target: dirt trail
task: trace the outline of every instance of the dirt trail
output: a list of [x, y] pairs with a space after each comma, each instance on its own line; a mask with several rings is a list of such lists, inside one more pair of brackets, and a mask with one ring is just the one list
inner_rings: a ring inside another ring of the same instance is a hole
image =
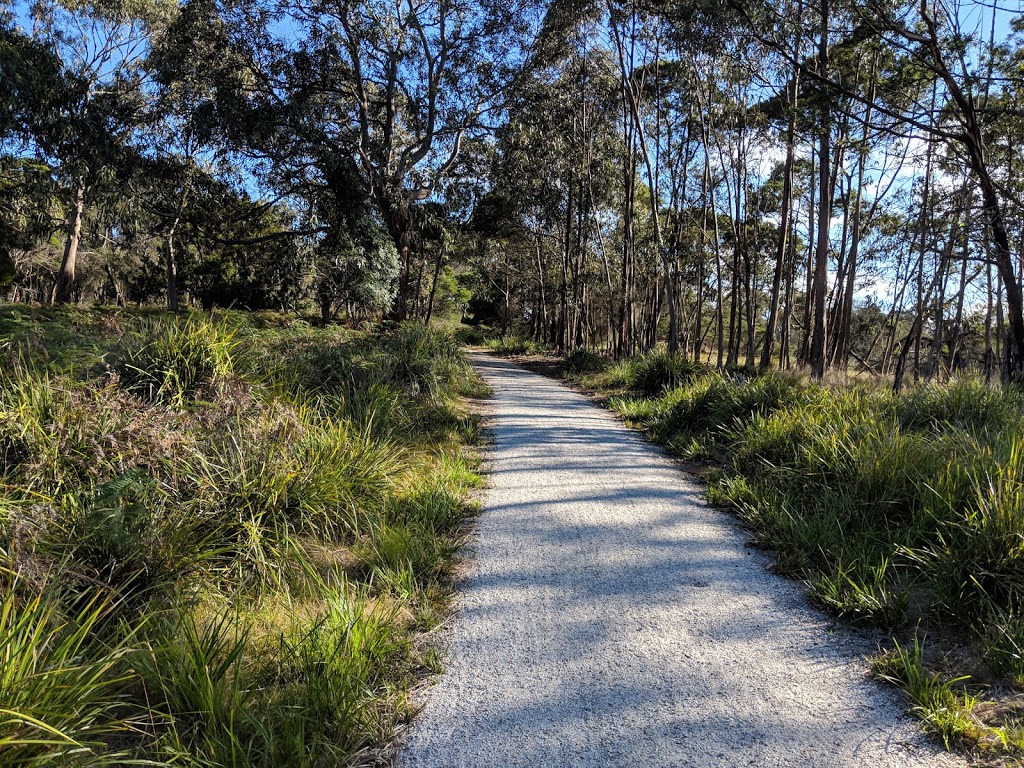
[[473, 564], [447, 635], [446, 670], [425, 694], [425, 708], [413, 726], [398, 762], [407, 767], [558, 766], [780, 766], [807, 767], [962, 766], [923, 736], [899, 694], [867, 678], [864, 655], [874, 650], [870, 637], [835, 627], [809, 606], [799, 585], [768, 572], [766, 556], [745, 546], [746, 535], [728, 515], [703, 503], [697, 486], [664, 455], [579, 394], [503, 360], [478, 353], [473, 361], [494, 391], [489, 486], [472, 549]]

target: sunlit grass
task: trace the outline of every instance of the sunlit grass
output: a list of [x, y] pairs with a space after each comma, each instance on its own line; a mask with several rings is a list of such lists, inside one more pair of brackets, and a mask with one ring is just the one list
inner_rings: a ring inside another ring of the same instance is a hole
[[924, 665], [924, 648], [919, 638], [915, 637], [912, 645], [902, 646], [897, 643], [891, 650], [881, 653], [872, 660], [872, 673], [877, 677], [900, 687], [910, 699], [914, 710], [923, 720], [927, 728], [940, 736], [947, 747], [964, 742], [981, 746], [1005, 745], [1006, 739], [1000, 730], [987, 727], [980, 723], [973, 713], [979, 700], [961, 685], [969, 678], [963, 677], [946, 679], [939, 673], [928, 672]]
[[98, 766], [119, 764], [127, 756], [113, 745], [124, 736], [139, 729], [142, 720], [140, 709], [127, 706], [125, 693], [132, 676], [127, 658], [133, 639], [115, 630], [105, 640], [98, 636], [115, 608], [109, 596], [97, 590], [70, 605], [54, 582], [41, 586], [28, 584], [11, 569], [13, 561], [6, 557], [0, 568], [0, 766], [44, 766], [62, 764]]
[[196, 766], [365, 765], [412, 712], [406, 692], [422, 669], [436, 666], [412, 635], [437, 624], [450, 598], [450, 572], [465, 518], [473, 512], [467, 493], [479, 481], [466, 446], [478, 438], [478, 424], [458, 398], [486, 394], [453, 340], [411, 325], [377, 336], [245, 313], [174, 316], [124, 311], [27, 311], [20, 308], [0, 318], [9, 333], [2, 352], [17, 363], [0, 372], [0, 543], [10, 574], [0, 598], [1, 660], [0, 765], [39, 765], [74, 754], [73, 765], [142, 763]]

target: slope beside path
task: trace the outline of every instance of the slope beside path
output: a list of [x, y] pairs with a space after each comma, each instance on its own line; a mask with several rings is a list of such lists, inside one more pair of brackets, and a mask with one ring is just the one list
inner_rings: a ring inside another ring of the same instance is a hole
[[474, 363], [493, 389], [489, 486], [471, 550], [472, 565], [446, 636], [446, 670], [424, 694], [425, 704], [399, 756], [399, 765], [411, 768], [474, 768], [486, 766], [691, 766], [896, 767], [965, 765], [924, 737], [899, 693], [867, 678], [865, 655], [875, 649], [869, 637], [833, 625], [809, 606], [799, 585], [768, 572], [766, 556], [745, 546], [746, 535], [728, 515], [705, 504], [697, 486], [663, 453], [582, 396], [549, 379], [488, 355], [474, 354]]

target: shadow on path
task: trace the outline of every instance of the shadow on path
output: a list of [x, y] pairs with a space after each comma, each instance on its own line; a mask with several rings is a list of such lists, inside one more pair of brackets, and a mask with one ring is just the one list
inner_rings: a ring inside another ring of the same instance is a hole
[[866, 679], [863, 655], [873, 649], [868, 637], [833, 628], [827, 620], [809, 608], [798, 585], [767, 572], [765, 557], [745, 546], [745, 536], [732, 519], [701, 501], [698, 488], [661, 452], [580, 395], [505, 361], [478, 353], [473, 362], [494, 390], [490, 485], [473, 547], [474, 565], [448, 633], [448, 669], [426, 696], [426, 706], [399, 759], [406, 766], [830, 766], [960, 766], [923, 737], [898, 694]]

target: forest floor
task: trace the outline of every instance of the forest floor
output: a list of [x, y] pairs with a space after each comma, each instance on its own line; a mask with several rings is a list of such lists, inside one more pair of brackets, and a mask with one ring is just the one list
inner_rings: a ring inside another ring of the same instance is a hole
[[670, 766], [949, 766], [965, 764], [922, 733], [899, 693], [869, 679], [866, 656], [877, 649], [875, 633], [839, 626], [811, 607], [800, 584], [769, 572], [769, 557], [748, 545], [749, 536], [736, 519], [705, 503], [700, 486], [666, 454], [577, 392], [505, 360], [477, 353], [473, 362], [495, 393], [489, 408], [494, 441], [489, 458], [489, 483], [457, 612], [444, 631], [447, 670], [424, 696], [425, 708], [411, 730], [398, 762], [407, 766]]

